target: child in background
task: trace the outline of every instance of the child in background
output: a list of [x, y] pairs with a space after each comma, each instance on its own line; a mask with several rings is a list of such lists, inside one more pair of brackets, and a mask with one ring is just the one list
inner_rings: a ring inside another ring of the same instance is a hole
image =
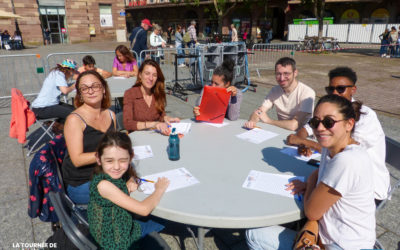
[[138, 178], [136, 173], [130, 163], [134, 155], [130, 139], [126, 134], [117, 132], [111, 132], [106, 134], [100, 142], [96, 154], [96, 159], [98, 164], [94, 171], [93, 177], [90, 188], [90, 201], [88, 207], [88, 216], [90, 228], [90, 232], [97, 244], [103, 249], [126, 249], [139, 248], [140, 240], [151, 232], [159, 232], [165, 227], [151, 220], [144, 222], [134, 219], [134, 214], [142, 216], [148, 216], [152, 210], [156, 207], [169, 184], [169, 180], [165, 178], [159, 178], [155, 185], [155, 192], [142, 201], [138, 201], [130, 197], [129, 193], [135, 191], [138, 186]]
[[113, 63], [112, 72], [113, 76], [121, 76], [127, 78], [137, 76], [138, 72], [138, 69], [137, 62], [133, 55], [126, 46], [122, 45], [120, 45], [116, 47], [115, 52], [116, 56]]
[[[95, 67], [96, 62], [94, 58], [90, 55], [86, 55], [82, 60], [83, 64], [84, 65], [78, 68], [78, 72], [81, 73], [86, 71], [93, 70], [99, 73], [104, 79], [108, 78], [112, 76], [112, 73], [102, 69]], [[76, 77], [77, 79], [77, 74]]]
[[[225, 117], [232, 121], [238, 120], [240, 113], [240, 107], [242, 100], [242, 92], [237, 90], [236, 86], [230, 86], [233, 80], [233, 76], [234, 62], [229, 59], [224, 61], [222, 65], [219, 66], [214, 70], [211, 83], [211, 86], [215, 87], [226, 88], [227, 92], [231, 92], [231, 96], [230, 100]], [[200, 110], [201, 96], [197, 101], [195, 106], [193, 112], [195, 116], [200, 116]]]

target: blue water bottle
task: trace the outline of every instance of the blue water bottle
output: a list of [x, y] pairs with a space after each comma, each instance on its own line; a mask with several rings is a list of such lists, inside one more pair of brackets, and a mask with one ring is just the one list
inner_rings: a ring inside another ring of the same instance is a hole
[[176, 132], [174, 131], [177, 129], [173, 128], [171, 133], [169, 137], [169, 150], [168, 152], [169, 160], [174, 161], [176, 161], [180, 159], [180, 152], [179, 148], [180, 140]]

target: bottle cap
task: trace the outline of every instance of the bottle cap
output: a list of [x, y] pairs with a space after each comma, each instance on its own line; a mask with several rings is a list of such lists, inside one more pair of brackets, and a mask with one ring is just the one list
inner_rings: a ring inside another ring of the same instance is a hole
[[171, 134], [175, 134], [176, 128], [173, 128]]

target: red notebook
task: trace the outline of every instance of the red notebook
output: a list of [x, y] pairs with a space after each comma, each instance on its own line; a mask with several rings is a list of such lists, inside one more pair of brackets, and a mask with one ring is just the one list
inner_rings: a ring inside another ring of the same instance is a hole
[[200, 115], [195, 118], [199, 121], [204, 121], [214, 123], [223, 123], [225, 116], [228, 106], [230, 98], [230, 93], [227, 92], [225, 88], [213, 87], [209, 86], [205, 86], [203, 90], [202, 100], [200, 106]]

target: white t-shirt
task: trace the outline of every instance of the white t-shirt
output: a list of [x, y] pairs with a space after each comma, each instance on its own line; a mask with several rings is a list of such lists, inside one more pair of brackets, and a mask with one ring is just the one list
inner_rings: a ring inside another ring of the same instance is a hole
[[61, 71], [57, 70], [52, 70], [49, 74], [44, 81], [41, 89], [37, 97], [32, 104], [33, 109], [34, 108], [40, 108], [47, 107], [59, 104], [59, 98], [62, 92], [60, 91], [59, 87], [61, 86], [68, 87], [67, 80], [66, 82], [65, 76]]
[[367, 152], [359, 145], [352, 144], [347, 146], [343, 151], [331, 158], [326, 147], [322, 151], [321, 162], [319, 170], [318, 183], [322, 182], [340, 193], [342, 197], [326, 211], [321, 220], [319, 220], [319, 234], [323, 244], [330, 244], [335, 243], [344, 249], [352, 250], [357, 249], [372, 249], [376, 239], [375, 230], [375, 208], [373, 186], [369, 184], [372, 182], [373, 176], [372, 167]]
[[[370, 108], [362, 104], [360, 118], [358, 122], [356, 122], [354, 132], [352, 136], [361, 146], [365, 148], [371, 161], [374, 173], [374, 198], [381, 200], [386, 199], [390, 186], [390, 175], [385, 163], [386, 152], [385, 135], [380, 123], [375, 112]], [[307, 124], [303, 127], [306, 129], [309, 136], [313, 135], [313, 129]]]
[[315, 92], [313, 89], [299, 81], [297, 86], [291, 93], [287, 94], [283, 90], [279, 85], [272, 88], [266, 97], [262, 105], [262, 106], [268, 110], [274, 106], [276, 107], [277, 115], [279, 120], [291, 120], [300, 112], [310, 113], [305, 119], [299, 122], [299, 127], [302, 127], [309, 119], [313, 111], [315, 96]]

